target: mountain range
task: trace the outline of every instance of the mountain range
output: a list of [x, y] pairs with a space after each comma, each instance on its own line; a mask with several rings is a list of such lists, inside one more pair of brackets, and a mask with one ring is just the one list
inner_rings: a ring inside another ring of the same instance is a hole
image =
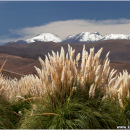
[[97, 32], [92, 33], [88, 32], [84, 32], [71, 36], [69, 36], [63, 40], [62, 40], [57, 36], [55, 34], [49, 33], [42, 33], [36, 36], [26, 40], [21, 40], [14, 42], [9, 42], [0, 47], [0, 67], [6, 59], [7, 61], [5, 67], [4, 65], [3, 74], [6, 76], [14, 78], [15, 77], [19, 78], [23, 75], [30, 74], [36, 74], [36, 72], [34, 66], [41, 67], [38, 60], [38, 57], [41, 57], [44, 61], [46, 55], [49, 53], [51, 54], [52, 49], [55, 52], [60, 52], [61, 46], [65, 49], [65, 53], [66, 51], [67, 53], [68, 43], [76, 50], [75, 53], [77, 54], [82, 52], [83, 45], [85, 44], [86, 48], [86, 49], [89, 53], [90, 48], [94, 47], [96, 52], [102, 47], [103, 47], [103, 51], [101, 57], [103, 60], [109, 50], [110, 51], [110, 55], [109, 57], [111, 61], [111, 67], [116, 69], [120, 72], [122, 72], [122, 70], [127, 69], [129, 73], [130, 71], [130, 35], [118, 34], [108, 34], [103, 36]]
[[44, 33], [38, 34], [38, 35], [33, 37], [26, 40], [21, 40], [14, 42], [9, 42], [4, 45], [6, 45], [12, 43], [17, 43], [22, 44], [31, 43], [39, 41], [46, 42], [64, 43], [90, 43], [99, 41], [112, 40], [130, 40], [130, 33], [129, 35], [123, 34], [110, 34], [102, 35], [98, 32], [92, 32], [94, 33], [88, 32], [82, 32], [80, 33], [75, 35], [71, 35], [66, 38], [62, 40], [61, 38], [54, 34], [50, 33]]

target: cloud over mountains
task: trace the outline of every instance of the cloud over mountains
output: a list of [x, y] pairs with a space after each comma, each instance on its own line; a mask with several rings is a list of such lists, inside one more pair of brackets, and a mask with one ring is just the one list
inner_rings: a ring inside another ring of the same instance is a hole
[[[16, 40], [23, 39], [27, 39], [32, 37], [36, 35], [41, 33], [45, 33], [49, 32], [53, 33], [57, 35], [63, 39], [67, 37], [69, 35], [74, 35], [81, 32], [99, 32], [104, 35], [109, 33], [113, 33], [120, 34], [118, 33], [126, 34], [130, 34], [130, 19], [117, 19], [99, 20], [86, 20], [83, 19], [79, 20], [75, 20], [57, 21], [51, 22], [47, 24], [33, 27], [28, 27], [20, 29], [16, 29], [16, 30], [13, 29], [9, 30], [11, 34], [15, 34], [20, 35], [20, 36], [21, 37]], [[6, 41], [10, 39], [14, 40], [12, 39], [14, 38], [8, 38], [7, 36]], [[2, 40], [2, 39], [0, 40], [1, 42]], [[4, 38], [3, 40], [5, 41]]]
[[43, 32], [51, 32], [56, 34], [62, 38], [64, 38], [71, 34], [72, 35], [73, 35], [77, 33], [88, 31], [89, 32], [99, 32], [103, 34], [112, 33], [119, 33], [130, 34], [130, 20], [128, 19], [118, 19], [114, 20], [81, 20], [73, 20], [59, 21], [51, 22], [45, 25], [37, 26], [33, 27], [29, 27], [17, 30], [11, 30], [12, 33], [16, 33], [21, 35], [22, 36], [33, 36]]

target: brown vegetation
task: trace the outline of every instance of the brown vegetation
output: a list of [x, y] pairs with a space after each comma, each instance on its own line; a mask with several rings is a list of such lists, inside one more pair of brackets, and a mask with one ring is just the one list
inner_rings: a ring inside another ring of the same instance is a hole
[[[68, 47], [68, 44], [54, 43], [50, 42], [46, 43], [42, 42], [34, 42], [36, 43], [20, 45], [15, 43], [4, 46], [0, 46], [0, 64], [1, 66], [6, 59], [7, 59], [7, 62], [4, 68], [4, 69], [3, 73], [8, 76], [15, 77], [19, 77], [19, 75], [9, 72], [10, 71], [21, 74], [25, 75], [26, 74], [36, 74], [36, 72], [34, 68], [34, 66], [40, 66], [38, 59], [39, 55], [42, 59], [45, 59], [45, 55], [52, 52], [51, 51], [51, 50], [55, 51], [53, 52], [60, 51], [61, 46], [63, 46], [66, 52]], [[125, 69], [130, 73], [130, 40], [107, 40], [109, 41], [104, 41], [93, 43], [85, 44], [86, 48], [86, 49], [89, 53], [89, 49], [93, 47], [95, 48], [95, 52], [101, 48], [102, 46], [103, 48], [103, 52], [101, 56], [101, 58], [104, 58], [106, 53], [109, 51], [110, 51], [110, 53], [111, 67], [116, 69], [121, 72]], [[79, 43], [81, 44], [71, 44], [72, 47], [76, 50], [76, 54], [82, 51], [83, 44]]]

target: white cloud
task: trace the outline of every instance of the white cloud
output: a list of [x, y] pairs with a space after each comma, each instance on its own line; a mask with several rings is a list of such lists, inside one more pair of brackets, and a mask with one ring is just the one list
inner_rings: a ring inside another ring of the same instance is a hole
[[51, 22], [45, 25], [37, 26], [33, 27], [29, 27], [17, 30], [11, 30], [10, 29], [11, 33], [19, 34], [24, 39], [29, 38], [36, 35], [41, 33], [44, 32], [48, 32], [53, 33], [57, 35], [63, 39], [69, 35], [73, 35], [82, 32], [99, 32], [103, 35], [109, 33], [117, 33], [130, 34], [130, 19], [119, 19], [115, 20], [97, 20], [99, 21], [93, 20], [73, 20], [59, 21]]
[[81, 32], [100, 32], [100, 34], [104, 35], [108, 33], [117, 33], [130, 34], [130, 19], [119, 19], [115, 20], [97, 20], [99, 21], [93, 20], [73, 20], [59, 21], [51, 22], [45, 25], [37, 26], [33, 27], [29, 27], [21, 29], [14, 30], [10, 30], [11, 34], [18, 34], [22, 37], [16, 38], [11, 37], [11, 35], [3, 36], [0, 37], [0, 42], [1, 44], [4, 43], [11, 41], [24, 40], [32, 37], [43, 32], [48, 32], [53, 33], [57, 35], [61, 38], [63, 39], [69, 35], [74, 35]]

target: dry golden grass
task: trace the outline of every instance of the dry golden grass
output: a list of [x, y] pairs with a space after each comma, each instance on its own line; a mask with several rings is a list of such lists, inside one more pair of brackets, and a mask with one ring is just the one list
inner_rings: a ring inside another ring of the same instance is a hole
[[[102, 62], [100, 58], [103, 48], [101, 48], [95, 55], [94, 50], [94, 48], [91, 48], [89, 53], [85, 50], [85, 46], [83, 47], [82, 56], [79, 52], [75, 59], [75, 50], [73, 50], [68, 44], [68, 50], [67, 54], [62, 47], [60, 54], [59, 52], [55, 53], [52, 50], [52, 55], [48, 54], [48, 57], [47, 55], [44, 62], [41, 58], [39, 58], [42, 68], [40, 69], [36, 67], [35, 67], [38, 74], [38, 76], [34, 75], [28, 75], [21, 78], [20, 80], [16, 79], [9, 79], [5, 78], [4, 79], [2, 75], [0, 75], [0, 93], [3, 97], [9, 101], [14, 101], [18, 100], [19, 96], [24, 100], [24, 96], [31, 95], [31, 97], [44, 97], [45, 95], [49, 95], [49, 96], [52, 101], [52, 102], [59, 101], [62, 103], [70, 96], [74, 90], [76, 91], [79, 86], [82, 90], [86, 89], [87, 85], [85, 84], [90, 84], [89, 93], [89, 97], [94, 97], [95, 95], [95, 90], [100, 88], [101, 94], [102, 92], [104, 96], [103, 99], [108, 97], [114, 99], [118, 98], [118, 99], [121, 105], [124, 98], [130, 99], [130, 74], [128, 74], [127, 70], [123, 71], [123, 73], [117, 73], [117, 71], [113, 69], [111, 70], [110, 68], [109, 51], [106, 55], [105, 59]], [[81, 59], [81, 64], [79, 67], [79, 62]], [[1, 70], [3, 67], [2, 65]]]

